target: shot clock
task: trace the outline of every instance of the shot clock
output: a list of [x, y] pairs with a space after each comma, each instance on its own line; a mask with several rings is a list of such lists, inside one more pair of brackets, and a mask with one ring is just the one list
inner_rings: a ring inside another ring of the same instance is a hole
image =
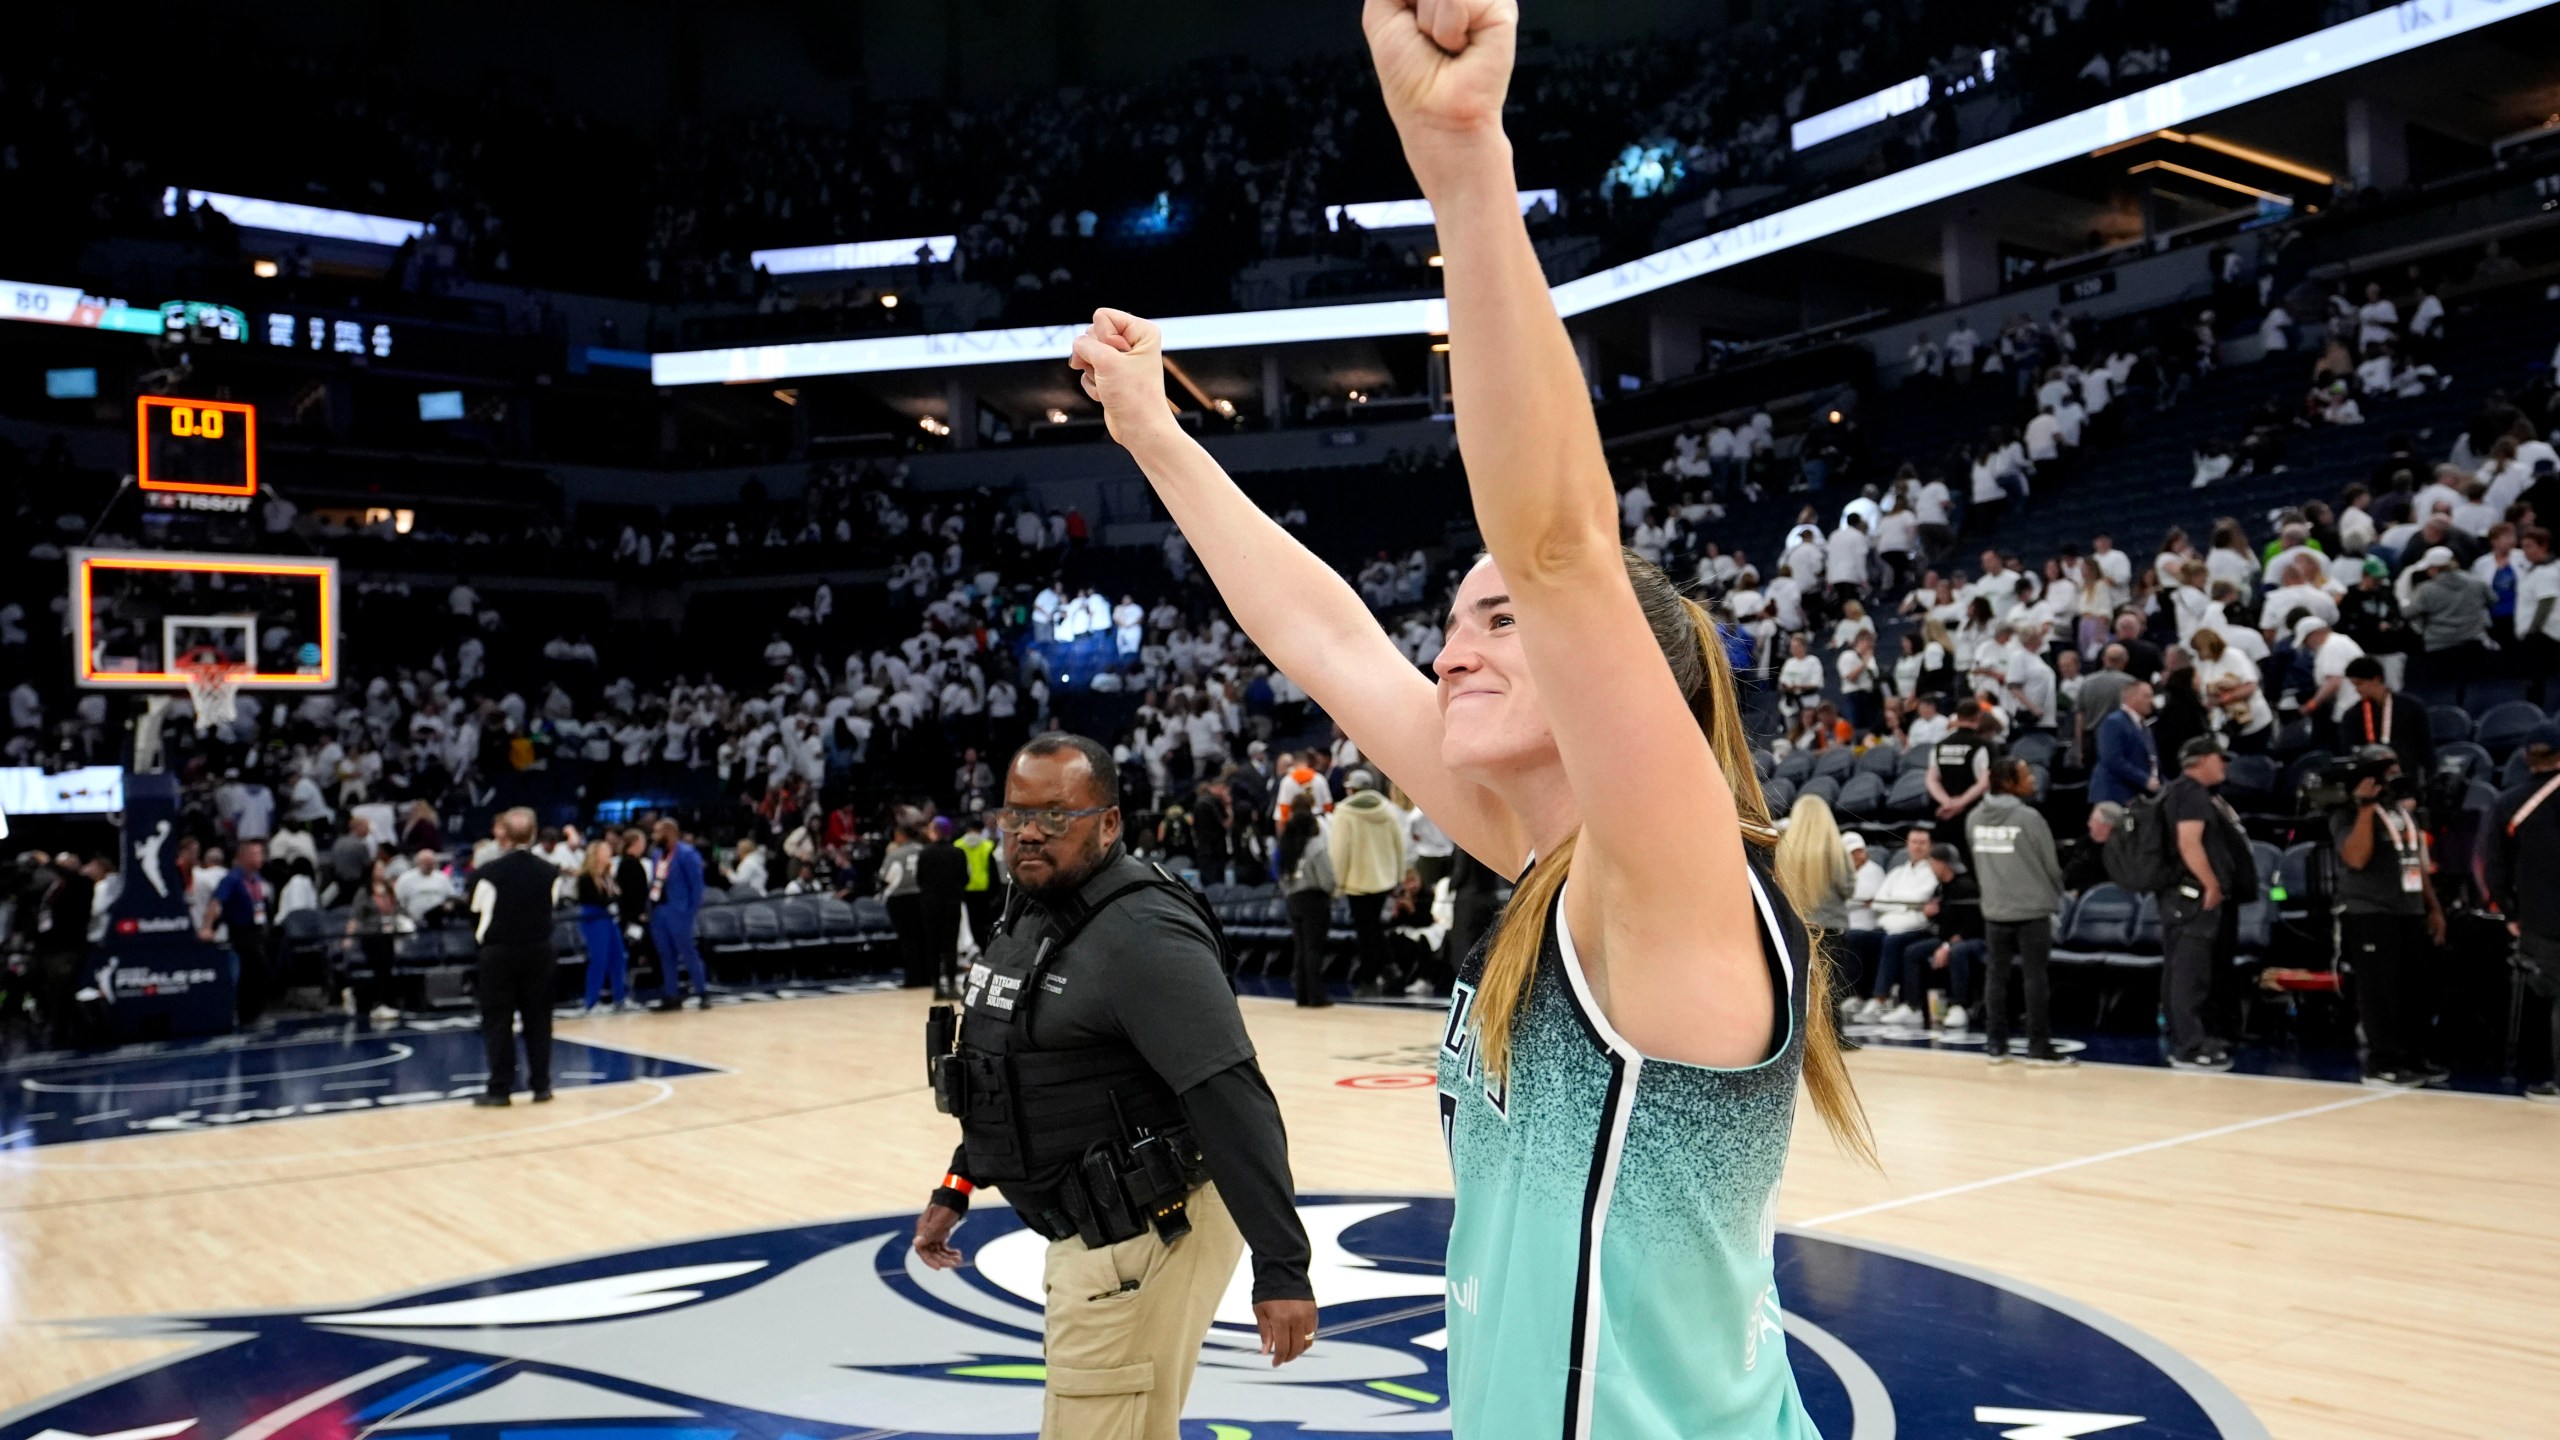
[[247, 499], [257, 494], [256, 407], [243, 403], [145, 395], [137, 403], [137, 481], [142, 490]]

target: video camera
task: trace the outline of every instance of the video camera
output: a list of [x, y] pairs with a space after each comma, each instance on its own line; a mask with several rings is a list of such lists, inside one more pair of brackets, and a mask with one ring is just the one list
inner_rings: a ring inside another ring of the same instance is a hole
[[2359, 803], [2354, 790], [2367, 779], [2383, 781], [2378, 803], [2395, 804], [2401, 800], [2419, 797], [2419, 780], [2404, 773], [2392, 773], [2398, 766], [2397, 758], [2348, 756], [2328, 762], [2312, 775], [2299, 792], [2306, 811], [2324, 811], [2350, 807]]

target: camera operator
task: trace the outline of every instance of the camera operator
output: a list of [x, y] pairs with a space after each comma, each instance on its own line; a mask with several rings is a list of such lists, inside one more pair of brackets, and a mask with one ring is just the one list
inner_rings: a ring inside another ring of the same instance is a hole
[[2521, 784], [2500, 795], [2488, 829], [2485, 862], [2488, 890], [2516, 940], [2528, 987], [2550, 1002], [2553, 1076], [2526, 1088], [2526, 1099], [2560, 1102], [2560, 890], [2547, 883], [2528, 885], [2519, 882], [2527, 875], [2542, 880], [2560, 873], [2560, 722], [2548, 722], [2529, 732], [2524, 748], [2529, 773]]
[[2366, 1050], [2365, 1083], [2396, 1088], [2414, 1088], [2443, 1081], [2450, 1073], [2422, 1057], [2418, 966], [2431, 948], [2444, 944], [2447, 921], [2428, 879], [2429, 855], [2414, 792], [2404, 776], [2398, 754], [2387, 744], [2368, 744], [2354, 753], [2356, 777], [2345, 803], [2331, 806], [2328, 819], [2339, 865], [2335, 907], [2340, 918], [2342, 965], [2353, 975]]
[[2338, 718], [2337, 737], [2343, 746], [2387, 745], [2395, 754], [2405, 774], [2413, 777], [2427, 773], [2433, 758], [2433, 742], [2425, 705], [2391, 691], [2381, 661], [2367, 654], [2349, 662], [2341, 673], [2357, 698]]

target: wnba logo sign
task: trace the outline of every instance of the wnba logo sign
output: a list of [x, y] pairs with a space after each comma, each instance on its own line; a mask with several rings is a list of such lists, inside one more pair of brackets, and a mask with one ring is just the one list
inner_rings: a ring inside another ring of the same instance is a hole
[[[0, 1419], [0, 1440], [271, 1434], [325, 1412], [336, 1430], [434, 1431], [453, 1440], [574, 1440], [609, 1422], [617, 1440], [698, 1440], [710, 1425], [771, 1437], [819, 1425], [913, 1437], [1033, 1437], [1041, 1424], [1043, 1240], [991, 1205], [971, 1215], [972, 1267], [932, 1272], [911, 1257], [912, 1216], [896, 1215], [688, 1242], [527, 1270], [345, 1308], [102, 1322], [101, 1337], [182, 1336], [194, 1343], [169, 1359]], [[1870, 1440], [1891, 1434], [2080, 1436], [2141, 1424], [2145, 1437], [2259, 1437], [2265, 1433], [2227, 1391], [2159, 1342], [2053, 1295], [1860, 1242], [1781, 1234], [1766, 1364], [1781, 1334], [1808, 1413], [1833, 1440]], [[1452, 1206], [1445, 1197], [1343, 1197], [1302, 1200], [1324, 1333], [1305, 1357], [1277, 1370], [1258, 1351], [1245, 1268], [1221, 1305], [1191, 1391], [1185, 1430], [1224, 1439], [1448, 1434], [1445, 1308], [1499, 1310], [1499, 1284], [1440, 1272]]]

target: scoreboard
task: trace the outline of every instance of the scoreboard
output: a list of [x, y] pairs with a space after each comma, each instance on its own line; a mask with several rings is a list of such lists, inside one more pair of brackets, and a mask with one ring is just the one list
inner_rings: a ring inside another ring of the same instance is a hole
[[257, 494], [256, 407], [245, 403], [144, 395], [137, 403], [137, 482], [144, 491], [251, 499]]

